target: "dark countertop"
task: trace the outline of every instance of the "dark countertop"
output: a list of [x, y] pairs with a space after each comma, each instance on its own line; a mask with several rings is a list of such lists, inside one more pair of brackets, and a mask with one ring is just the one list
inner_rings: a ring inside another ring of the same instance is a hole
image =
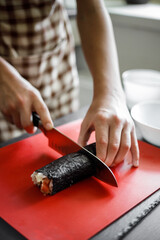
[[[160, 218], [160, 190], [158, 190], [149, 197], [132, 209], [112, 223], [91, 238], [93, 240], [110, 240], [114, 239], [116, 240], [121, 239], [130, 240], [135, 239], [139, 240], [147, 239], [158, 240], [160, 235], [160, 230], [159, 226]], [[16, 240], [27, 239], [24, 237], [13, 228], [0, 217], [0, 239], [11, 240]], [[58, 126], [77, 119], [83, 118], [87, 110], [87, 107], [84, 107], [77, 112], [68, 115], [59, 119], [54, 122], [55, 126]], [[0, 148], [8, 145], [31, 136], [30, 134], [25, 134], [20, 137], [10, 140], [2, 144], [0, 144]]]

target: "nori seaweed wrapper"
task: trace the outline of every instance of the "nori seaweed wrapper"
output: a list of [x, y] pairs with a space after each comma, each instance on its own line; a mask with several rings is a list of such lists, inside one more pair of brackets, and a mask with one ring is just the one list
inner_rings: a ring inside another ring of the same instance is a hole
[[[58, 192], [82, 180], [92, 176], [96, 173], [96, 167], [93, 160], [89, 157], [87, 155], [83, 150], [80, 150], [80, 151], [73, 153], [68, 154], [60, 158], [37, 170], [34, 172], [41, 173], [49, 179], [52, 179], [53, 183], [53, 186], [52, 191], [50, 195], [53, 195]], [[94, 142], [93, 144], [87, 145], [85, 148], [89, 150], [91, 152], [96, 155], [96, 145]]]

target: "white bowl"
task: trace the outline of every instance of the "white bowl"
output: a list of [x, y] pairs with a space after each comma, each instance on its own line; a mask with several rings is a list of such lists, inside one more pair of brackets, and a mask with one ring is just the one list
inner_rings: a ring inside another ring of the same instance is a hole
[[131, 115], [134, 120], [136, 125], [140, 131], [144, 139], [149, 142], [155, 145], [160, 147], [160, 101], [143, 101], [133, 106], [131, 110]]
[[124, 72], [122, 75], [122, 80], [126, 97], [127, 104], [130, 110], [133, 105], [134, 105], [139, 102], [146, 100], [159, 100], [160, 102], [160, 71], [151, 70], [147, 69], [132, 69], [134, 70], [129, 70]]

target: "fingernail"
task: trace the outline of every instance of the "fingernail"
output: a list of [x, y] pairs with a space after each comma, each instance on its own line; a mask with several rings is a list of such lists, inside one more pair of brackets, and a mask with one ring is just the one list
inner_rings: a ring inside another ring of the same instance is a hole
[[139, 161], [138, 160], [134, 161], [134, 165], [133, 163], [134, 167], [138, 167], [139, 165]]
[[49, 123], [48, 122], [45, 126], [46, 130], [51, 130], [53, 128], [53, 124]]
[[37, 127], [34, 126], [33, 131], [34, 134], [37, 130]]
[[38, 127], [33, 126], [35, 127], [31, 126], [29, 126], [24, 129], [30, 134], [32, 134], [36, 132], [37, 128]]

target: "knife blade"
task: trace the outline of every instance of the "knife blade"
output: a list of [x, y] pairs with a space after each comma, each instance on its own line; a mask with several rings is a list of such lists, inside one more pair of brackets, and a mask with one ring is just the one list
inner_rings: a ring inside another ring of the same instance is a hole
[[118, 187], [118, 184], [115, 176], [111, 170], [105, 163], [92, 153], [84, 147], [83, 147], [61, 132], [56, 128], [54, 126], [51, 130], [47, 131], [43, 126], [39, 116], [34, 112], [32, 115], [33, 119], [33, 125], [39, 128], [49, 140], [49, 147], [50, 147], [55, 150], [59, 153], [63, 155], [63, 156], [80, 150], [91, 159], [93, 160], [97, 170], [95, 176], [95, 177], [104, 182], [108, 184], [113, 186]]

